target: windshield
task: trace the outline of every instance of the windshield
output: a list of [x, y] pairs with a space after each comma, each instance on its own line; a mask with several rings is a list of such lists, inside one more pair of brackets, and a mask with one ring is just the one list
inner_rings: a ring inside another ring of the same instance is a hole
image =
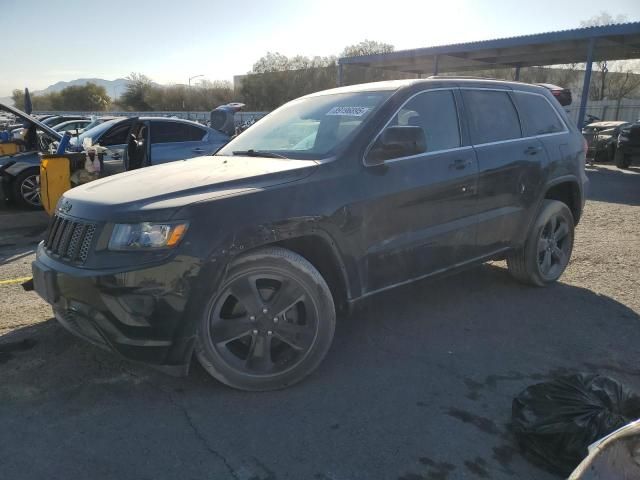
[[359, 92], [325, 95], [303, 98], [289, 102], [261, 120], [236, 138], [219, 151], [216, 155], [228, 155], [241, 154], [251, 151], [256, 156], [260, 156], [260, 152], [275, 154], [289, 158], [312, 159], [324, 157], [331, 153], [361, 126], [377, 107], [393, 93], [392, 91], [377, 91], [373, 92]]

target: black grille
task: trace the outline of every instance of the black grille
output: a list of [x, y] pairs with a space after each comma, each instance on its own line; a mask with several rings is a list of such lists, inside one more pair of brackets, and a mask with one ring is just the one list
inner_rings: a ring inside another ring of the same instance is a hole
[[69, 261], [82, 264], [86, 261], [95, 231], [96, 225], [93, 223], [74, 220], [55, 215], [45, 242], [45, 248], [47, 252], [60, 258]]

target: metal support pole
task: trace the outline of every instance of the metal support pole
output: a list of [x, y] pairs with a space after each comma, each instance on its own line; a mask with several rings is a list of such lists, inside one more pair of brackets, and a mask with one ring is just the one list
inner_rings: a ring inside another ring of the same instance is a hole
[[514, 80], [515, 81], [519, 81], [520, 79], [520, 69], [521, 69], [520, 65], [519, 65], [515, 67]]
[[595, 43], [595, 38], [591, 38], [588, 45], [587, 57], [583, 84], [580, 104], [577, 122], [577, 125], [580, 130], [582, 129], [586, 112], [586, 108], [588, 100], [591, 76], [592, 72], [593, 55]]
[[433, 74], [434, 76], [438, 75], [439, 71], [439, 57], [440, 56], [436, 55], [434, 57], [434, 67]]
[[338, 60], [337, 71], [337, 85], [338, 87], [342, 86], [343, 78], [343, 65]]

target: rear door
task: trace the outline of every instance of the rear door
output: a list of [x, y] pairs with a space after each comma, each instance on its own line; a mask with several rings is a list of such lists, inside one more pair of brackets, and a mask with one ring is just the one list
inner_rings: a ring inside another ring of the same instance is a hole
[[208, 132], [205, 128], [192, 124], [167, 120], [151, 120], [150, 124], [151, 144], [151, 164], [153, 165], [205, 155], [213, 153], [215, 148], [207, 141], [207, 136]]
[[474, 216], [477, 174], [477, 164], [473, 148], [462, 144], [461, 128], [457, 112], [455, 91], [451, 89], [437, 89], [419, 93], [408, 100], [392, 118], [386, 126], [403, 125], [421, 126], [425, 132], [427, 151], [422, 154], [388, 160], [382, 165], [366, 167], [363, 181], [370, 196], [362, 207], [363, 223], [363, 241], [366, 246], [363, 269], [367, 278], [367, 290], [372, 291], [448, 268], [469, 258], [475, 246], [475, 220]]
[[527, 225], [528, 211], [532, 203], [536, 201], [536, 193], [542, 178], [542, 167], [546, 162], [546, 153], [541, 141], [534, 136], [524, 137], [519, 118], [510, 90], [502, 90], [461, 88], [472, 143], [477, 155], [479, 171], [478, 182], [478, 211], [477, 256], [487, 255], [508, 248]]

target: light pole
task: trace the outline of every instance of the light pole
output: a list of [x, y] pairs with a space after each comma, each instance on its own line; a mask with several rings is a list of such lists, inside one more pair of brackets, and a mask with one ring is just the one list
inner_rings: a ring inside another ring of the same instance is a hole
[[[192, 76], [188, 78], [188, 83], [189, 89], [190, 91], [191, 84], [191, 80], [196, 78], [203, 77], [205, 76], [202, 74], [198, 75]], [[191, 114], [187, 113], [187, 119], [190, 119], [190, 115]], [[184, 107], [184, 101], [183, 103], [183, 109]]]
[[204, 77], [204, 75], [202, 74], [198, 75], [197, 75], [190, 77], [189, 77], [188, 82], [189, 88], [191, 85], [191, 80], [199, 77]]

